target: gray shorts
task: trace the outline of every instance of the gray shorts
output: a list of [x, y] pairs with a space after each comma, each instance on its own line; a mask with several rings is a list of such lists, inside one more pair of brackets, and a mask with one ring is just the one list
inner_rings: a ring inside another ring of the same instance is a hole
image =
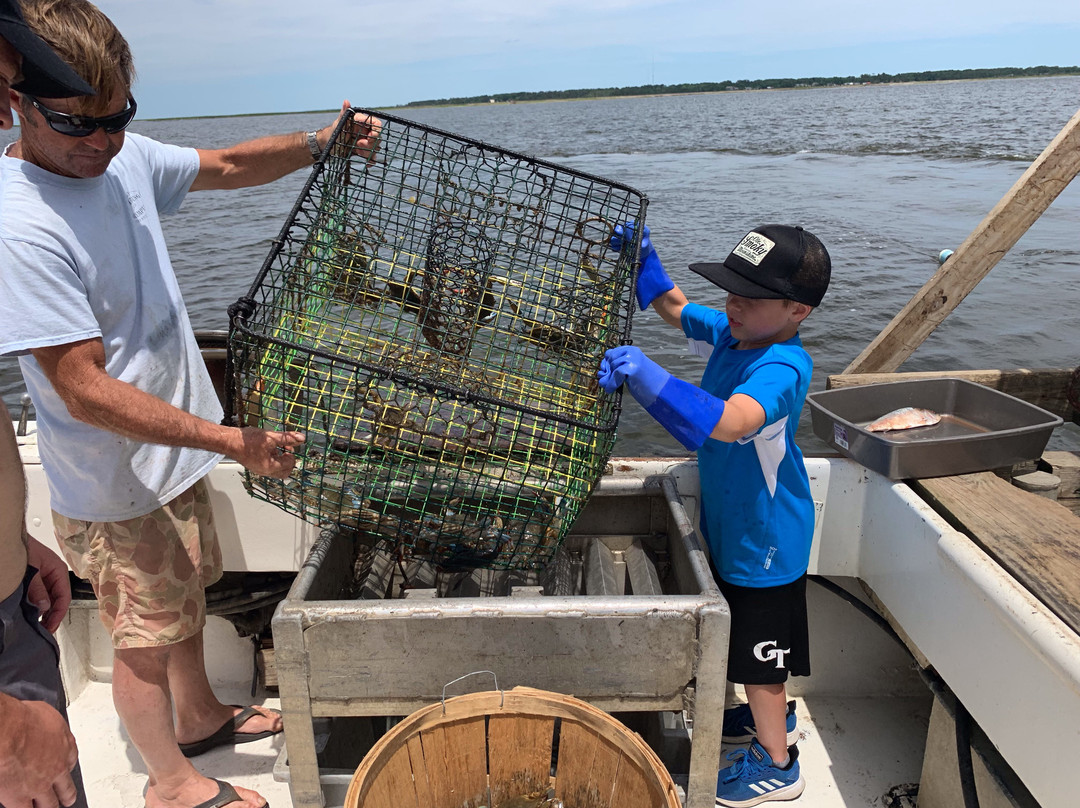
[[[37, 571], [32, 567], [28, 567], [22, 586], [0, 603], [0, 691], [14, 698], [25, 701], [43, 701], [53, 706], [66, 718], [66, 699], [59, 671], [59, 651], [55, 639], [38, 623], [39, 611], [26, 600], [27, 585]], [[87, 804], [79, 766], [71, 773], [79, 794], [74, 805], [80, 808], [86, 808]]]

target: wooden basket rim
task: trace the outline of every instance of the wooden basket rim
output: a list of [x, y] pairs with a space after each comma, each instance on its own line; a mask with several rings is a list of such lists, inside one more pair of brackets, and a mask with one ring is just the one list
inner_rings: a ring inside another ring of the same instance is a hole
[[350, 782], [345, 801], [346, 806], [360, 806], [369, 784], [368, 778], [380, 771], [405, 740], [436, 726], [482, 716], [543, 716], [573, 721], [595, 732], [613, 743], [652, 781], [664, 801], [664, 808], [682, 808], [673, 780], [659, 757], [643, 739], [612, 716], [588, 703], [570, 695], [523, 686], [517, 686], [510, 690], [485, 691], [467, 694], [440, 701], [412, 713], [379, 739], [360, 763]]

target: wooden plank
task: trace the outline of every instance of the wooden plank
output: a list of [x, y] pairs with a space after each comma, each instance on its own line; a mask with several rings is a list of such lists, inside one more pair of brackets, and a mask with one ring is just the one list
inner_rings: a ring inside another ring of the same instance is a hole
[[1067, 389], [1073, 370], [1057, 368], [1039, 368], [1035, 369], [995, 370], [973, 370], [879, 373], [847, 373], [827, 376], [826, 389], [833, 389], [864, 385], [914, 380], [946, 378], [959, 378], [974, 382], [1014, 396], [1068, 420], [1072, 417], [1073, 409], [1067, 399]]
[[380, 770], [378, 776], [370, 780], [368, 793], [361, 796], [357, 804], [370, 808], [423, 808], [428, 803], [420, 803], [416, 793], [416, 778], [414, 778], [408, 746], [402, 745]]
[[1080, 110], [1061, 131], [954, 253], [858, 357], [845, 369], [844, 373], [864, 373], [894, 370], [902, 364], [1010, 249], [1080, 171]]
[[611, 798], [622, 754], [610, 742], [592, 729], [572, 721], [563, 720], [561, 727], [556, 774], [556, 795], [567, 805], [576, 808], [616, 808]]
[[1070, 499], [1059, 500], [1059, 504], [1068, 509], [1076, 516], [1080, 519], [1080, 499], [1072, 498]]
[[656, 791], [655, 782], [649, 779], [643, 771], [631, 765], [629, 760], [622, 757], [612, 792], [611, 805], [629, 808], [636, 806], [640, 808], [651, 808], [662, 805], [662, 799]]
[[483, 715], [460, 721], [447, 722], [422, 732], [423, 753], [432, 797], [431, 808], [476, 808], [487, 803], [487, 771], [485, 717]]
[[1080, 633], [1080, 520], [1068, 509], [1054, 501], [1019, 489], [990, 472], [911, 481], [911, 485], [953, 525], [967, 534], [992, 558], [1074, 631]]
[[500, 716], [496, 714], [491, 716], [488, 729], [489, 771], [493, 806], [499, 806], [513, 797], [541, 792], [549, 786], [555, 719], [550, 717], [533, 717], [521, 715]]
[[417, 734], [410, 737], [406, 737], [405, 744], [409, 752], [410, 762], [410, 768], [415, 780], [415, 792], [419, 808], [434, 805], [434, 799], [432, 793], [424, 755], [424, 749], [421, 735]]

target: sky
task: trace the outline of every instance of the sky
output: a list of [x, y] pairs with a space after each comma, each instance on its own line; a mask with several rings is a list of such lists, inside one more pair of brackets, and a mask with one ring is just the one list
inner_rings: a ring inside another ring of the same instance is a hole
[[337, 109], [345, 98], [358, 107], [380, 108], [421, 100], [528, 91], [952, 69], [1080, 64], [1080, 3], [1076, 0], [905, 0], [882, 3], [856, 0], [317, 0], [98, 0], [97, 4], [114, 22], [132, 46], [138, 77], [135, 88], [140, 119]]

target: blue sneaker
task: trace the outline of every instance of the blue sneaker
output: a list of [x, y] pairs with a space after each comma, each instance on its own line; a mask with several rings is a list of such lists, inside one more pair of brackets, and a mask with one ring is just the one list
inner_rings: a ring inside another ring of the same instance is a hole
[[[727, 743], [743, 744], [751, 741], [756, 735], [756, 727], [749, 705], [744, 703], [724, 711], [722, 731], [722, 742]], [[795, 711], [796, 702], [788, 700], [787, 705], [786, 728], [787, 732], [786, 741], [788, 746], [794, 745], [800, 738]]]
[[748, 808], [763, 802], [792, 800], [801, 795], [805, 787], [805, 780], [801, 777], [797, 747], [793, 746], [788, 749], [790, 760], [787, 770], [776, 766], [769, 755], [755, 738], [746, 749], [740, 749], [727, 755], [727, 759], [733, 761], [732, 765], [719, 771], [715, 805], [731, 808]]

